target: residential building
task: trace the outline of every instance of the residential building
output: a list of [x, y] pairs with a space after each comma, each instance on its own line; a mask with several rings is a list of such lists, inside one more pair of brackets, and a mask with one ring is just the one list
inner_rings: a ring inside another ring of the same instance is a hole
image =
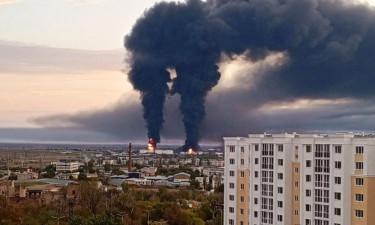
[[318, 134], [251, 134], [247, 137], [225, 137], [225, 159], [224, 224], [235, 225], [282, 225], [286, 224], [297, 225], [366, 225], [375, 224], [375, 194], [375, 165], [375, 136], [373, 135], [351, 133], [322, 135]]
[[79, 162], [77, 161], [65, 160], [61, 160], [57, 162], [56, 163], [56, 172], [59, 173], [64, 172], [62, 173], [69, 172], [73, 172], [78, 171], [79, 167]]

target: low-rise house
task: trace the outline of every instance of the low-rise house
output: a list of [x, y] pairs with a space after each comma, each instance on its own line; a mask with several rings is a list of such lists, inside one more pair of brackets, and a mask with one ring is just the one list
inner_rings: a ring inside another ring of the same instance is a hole
[[178, 173], [173, 176], [174, 178], [174, 182], [176, 183], [185, 182], [189, 182], [190, 180], [190, 174], [189, 174], [182, 172], [180, 173]]

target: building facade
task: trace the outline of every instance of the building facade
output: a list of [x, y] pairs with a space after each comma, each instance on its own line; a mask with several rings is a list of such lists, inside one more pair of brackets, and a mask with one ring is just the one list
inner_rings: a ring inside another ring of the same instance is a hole
[[56, 172], [58, 173], [73, 172], [78, 171], [79, 167], [79, 163], [78, 161], [62, 160], [61, 160], [56, 163]]
[[375, 146], [375, 135], [370, 135], [349, 133], [324, 135], [314, 134], [252, 134], [247, 137], [224, 137], [225, 147], [225, 159], [224, 224], [235, 225], [368, 225], [375, 224], [375, 213], [371, 213], [375, 208]]

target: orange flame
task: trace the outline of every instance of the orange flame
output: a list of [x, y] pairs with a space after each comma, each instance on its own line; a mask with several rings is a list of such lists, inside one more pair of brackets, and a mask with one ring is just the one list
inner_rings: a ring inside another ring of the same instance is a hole
[[150, 152], [155, 152], [155, 147], [154, 142], [152, 138], [149, 139], [148, 150]]
[[189, 148], [187, 152], [187, 154], [195, 154], [195, 151], [191, 148]]

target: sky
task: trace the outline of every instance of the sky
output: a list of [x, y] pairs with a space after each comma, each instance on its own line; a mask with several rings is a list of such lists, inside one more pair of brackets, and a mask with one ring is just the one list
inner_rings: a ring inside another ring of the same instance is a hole
[[[138, 92], [134, 90], [126, 75], [129, 70], [127, 63], [128, 55], [123, 46], [124, 36], [128, 35], [139, 17], [156, 3], [162, 1], [148, 0], [0, 0], [0, 79], [0, 142], [122, 142], [133, 141], [142, 142], [147, 136]], [[301, 132], [342, 131], [373, 131], [375, 112], [372, 98], [341, 95], [336, 97], [313, 96], [284, 99], [273, 99], [260, 103], [250, 97], [243, 100], [237, 96], [248, 96], [248, 90], [253, 90], [261, 75], [284, 64], [288, 57], [284, 52], [270, 54], [262, 60], [250, 62], [241, 56], [218, 63], [223, 77], [207, 98], [207, 115], [202, 127], [203, 140], [216, 142], [224, 135], [238, 135], [243, 136], [251, 132], [291, 132], [296, 130]], [[162, 133], [163, 143], [179, 143], [184, 137], [181, 115], [178, 109], [179, 96], [167, 97], [165, 108], [165, 124]], [[370, 8], [375, 5], [375, 1], [361, 1]]]

